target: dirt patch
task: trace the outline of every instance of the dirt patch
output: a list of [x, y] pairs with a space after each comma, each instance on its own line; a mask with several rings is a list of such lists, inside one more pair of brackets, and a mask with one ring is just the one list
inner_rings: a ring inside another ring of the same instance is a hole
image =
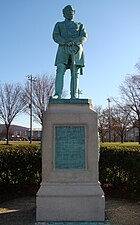
[[35, 197], [22, 197], [24, 198], [19, 198], [1, 203], [0, 206], [0, 224], [5, 225], [34, 225], [35, 223]]
[[117, 199], [108, 198], [106, 201], [106, 212], [107, 220], [113, 225], [140, 225], [140, 202], [136, 201], [131, 201], [127, 200]]
[[[21, 197], [23, 198], [18, 198], [0, 203], [0, 224], [5, 225], [34, 225], [35, 223], [35, 197]], [[140, 225], [140, 202], [136, 201], [131, 201], [127, 200], [110, 198], [106, 198], [106, 217], [107, 221], [109, 221], [111, 225]]]

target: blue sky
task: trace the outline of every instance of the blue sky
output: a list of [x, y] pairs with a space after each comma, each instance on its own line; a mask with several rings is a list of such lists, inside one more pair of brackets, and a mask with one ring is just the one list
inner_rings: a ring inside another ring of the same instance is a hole
[[[79, 89], [83, 92], [81, 98], [87, 98], [92, 99], [94, 105], [102, 105], [104, 109], [107, 105], [107, 98], [111, 96], [116, 97], [120, 96], [118, 87], [124, 80], [126, 74], [136, 74], [137, 72], [134, 67], [140, 56], [140, 0], [65, 0], [53, 0], [49, 1], [45, 0], [0, 0], [0, 55], [0, 81], [3, 82], [24, 83], [27, 79], [27, 74], [32, 74], [33, 76], [42, 75], [46, 73], [50, 75], [55, 75], [55, 69], [54, 62], [57, 48], [57, 44], [52, 39], [52, 33], [55, 23], [63, 20], [62, 10], [66, 5], [70, 4], [75, 8], [76, 12], [74, 20], [83, 23], [88, 33], [88, 39], [84, 46], [84, 50], [86, 62], [86, 66], [84, 70], [84, 75], [80, 77]], [[14, 124], [29, 126], [29, 116], [24, 116], [22, 115], [13, 121]], [[65, 78], [65, 89], [69, 91], [69, 83], [70, 75], [67, 71]], [[35, 122], [34, 127], [38, 126]]]

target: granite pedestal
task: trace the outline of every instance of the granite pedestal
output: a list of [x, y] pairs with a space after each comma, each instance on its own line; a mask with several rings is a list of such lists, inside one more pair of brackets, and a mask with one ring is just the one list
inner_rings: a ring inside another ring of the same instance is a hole
[[103, 191], [98, 180], [98, 164], [99, 156], [98, 137], [97, 114], [93, 109], [91, 101], [87, 99], [71, 100], [64, 99], [62, 100], [56, 100], [52, 99], [49, 104], [48, 109], [44, 114], [43, 119], [42, 148], [42, 182], [36, 198], [36, 221], [92, 221], [104, 221], [105, 200]]

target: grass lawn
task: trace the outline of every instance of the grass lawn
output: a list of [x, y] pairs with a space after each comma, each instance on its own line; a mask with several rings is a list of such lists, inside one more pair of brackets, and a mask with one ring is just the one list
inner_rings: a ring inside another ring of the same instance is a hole
[[[133, 146], [137, 147], [136, 146], [140, 147], [139, 143], [137, 142], [126, 142], [122, 143], [118, 142], [103, 142], [105, 143], [101, 143], [101, 146], [105, 147], [108, 146], [115, 146], [119, 147], [124, 146], [128, 147], [129, 146]], [[29, 144], [30, 146], [30, 142], [28, 141], [9, 141], [9, 145], [27, 145]], [[40, 141], [32, 141], [32, 145], [40, 145]], [[0, 141], [0, 146], [4, 146], [5, 145], [6, 147], [6, 141]]]
[[136, 146], [140, 147], [140, 144], [137, 142], [126, 142], [122, 143], [118, 142], [103, 142], [105, 143], [101, 143], [101, 146], [105, 147], [108, 146], [115, 146], [119, 147], [123, 146], [127, 147], [131, 146], [135, 147], [133, 146], [138, 147]]
[[[27, 141], [9, 141], [9, 145], [17, 145], [15, 146], [20, 145], [29, 145], [27, 144], [31, 145], [37, 145], [35, 144], [40, 145], [40, 141], [32, 141], [32, 144], [29, 143], [31, 142]], [[6, 145], [6, 141], [0, 141], [0, 147], [2, 146], [6, 146], [4, 147], [8, 146]]]

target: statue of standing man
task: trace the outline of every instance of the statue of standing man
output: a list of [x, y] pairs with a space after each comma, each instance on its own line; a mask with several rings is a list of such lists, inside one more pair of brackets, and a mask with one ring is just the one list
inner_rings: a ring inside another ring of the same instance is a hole
[[63, 88], [64, 79], [64, 75], [67, 69], [70, 69], [71, 73], [70, 91], [71, 99], [79, 98], [78, 97], [78, 88], [79, 74], [83, 74], [83, 67], [85, 66], [84, 61], [83, 44], [86, 40], [87, 38], [87, 34], [84, 27], [82, 23], [72, 21], [74, 17], [75, 11], [74, 9], [70, 4], [63, 9], [63, 14], [65, 18], [65, 20], [61, 22], [57, 22], [54, 28], [53, 35], [53, 40], [58, 44], [59, 44], [55, 62], [55, 66], [57, 66], [56, 74], [55, 87], [55, 94], [52, 98], [58, 98], [60, 99], [62, 94]]

